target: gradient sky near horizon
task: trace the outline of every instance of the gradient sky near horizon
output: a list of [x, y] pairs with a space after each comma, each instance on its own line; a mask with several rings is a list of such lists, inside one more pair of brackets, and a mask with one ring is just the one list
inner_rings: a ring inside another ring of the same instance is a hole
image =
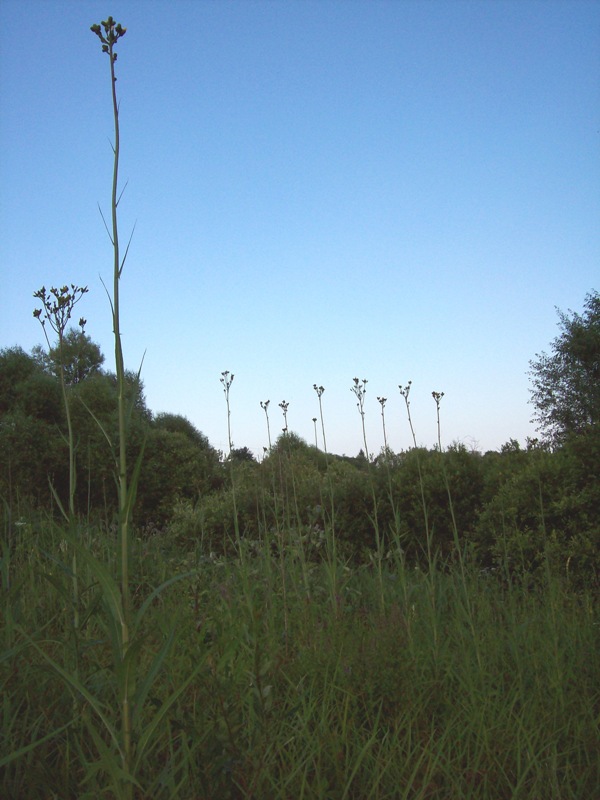
[[351, 389], [353, 377], [367, 378], [366, 416], [369, 451], [376, 453], [383, 444], [379, 396], [385, 396], [388, 443], [396, 451], [412, 443], [398, 386], [412, 380], [412, 409], [418, 442], [430, 447], [438, 439], [432, 390], [445, 392], [441, 408], [442, 442], [459, 441], [483, 451], [535, 435], [529, 398], [528, 362], [558, 334], [556, 307], [581, 311], [586, 293], [600, 286], [600, 3], [579, 1], [303, 0], [209, 2], [186, 0], [169, 2], [1, 0], [0, 7], [0, 265], [3, 301], [0, 319], [0, 348], [19, 345], [28, 351], [43, 340], [32, 293], [43, 285], [86, 284], [90, 290], [76, 310], [114, 368], [110, 309], [100, 278], [111, 285], [112, 252], [97, 206], [109, 215], [112, 163], [109, 64], [89, 26], [111, 14], [128, 29], [118, 46], [117, 87], [121, 105], [121, 178], [128, 183], [119, 211], [122, 242], [137, 223], [122, 283], [122, 339], [127, 367], [136, 370], [145, 354], [142, 373], [149, 409], [186, 415], [219, 449], [227, 450], [227, 417], [220, 375], [232, 371], [231, 416], [233, 442], [261, 455], [268, 438], [261, 402], [268, 400], [272, 435], [284, 427], [279, 402], [287, 401], [289, 427], [312, 444], [319, 403], [312, 384], [322, 385], [328, 450], [354, 456], [362, 446], [360, 419]]

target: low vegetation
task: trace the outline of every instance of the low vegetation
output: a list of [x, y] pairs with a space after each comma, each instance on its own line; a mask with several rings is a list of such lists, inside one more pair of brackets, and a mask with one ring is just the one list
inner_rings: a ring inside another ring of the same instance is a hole
[[[141, 630], [141, 669], [150, 667], [154, 655], [169, 647], [141, 708], [135, 701], [146, 685], [134, 689], [134, 733], [141, 739], [173, 692], [178, 693], [135, 767], [133, 796], [141, 798], [557, 798], [593, 798], [600, 780], [597, 752], [600, 706], [599, 617], [593, 589], [572, 590], [565, 580], [549, 573], [527, 587], [508, 571], [482, 571], [468, 564], [465, 575], [440, 561], [430, 570], [410, 565], [398, 551], [384, 561], [381, 587], [372, 563], [332, 562], [328, 546], [285, 529], [260, 538], [244, 538], [238, 557], [216, 556], [199, 540], [184, 547], [168, 532], [136, 537], [132, 593], [136, 610], [151, 597], [153, 588], [171, 576], [190, 575], [152, 599]], [[84, 567], [82, 574], [80, 641], [73, 642], [69, 572], [61, 531], [42, 516], [17, 526], [18, 539], [3, 560], [3, 751], [0, 792], [7, 798], [88, 798], [126, 796], [127, 778], [119, 770], [120, 752], [110, 732], [118, 723], [118, 694], [107, 617], [96, 577]], [[114, 540], [104, 530], [86, 528], [81, 532], [86, 548], [116, 570]], [[98, 710], [56, 672], [67, 669], [77, 647], [81, 685], [94, 696]]]

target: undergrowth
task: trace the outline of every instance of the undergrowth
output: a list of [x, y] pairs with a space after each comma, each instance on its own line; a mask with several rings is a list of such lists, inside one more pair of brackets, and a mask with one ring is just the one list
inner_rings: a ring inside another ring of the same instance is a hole
[[[190, 575], [152, 598], [143, 623], [140, 672], [151, 667], [155, 654], [178, 632], [151, 690], [139, 723], [141, 732], [164, 702], [184, 686], [138, 767], [134, 798], [538, 798], [562, 800], [595, 796], [600, 779], [597, 745], [600, 733], [600, 631], [597, 608], [590, 593], [566, 591], [561, 581], [548, 575], [546, 581], [529, 590], [466, 566], [431, 573], [408, 567], [400, 558], [384, 563], [380, 582], [378, 566], [337, 564], [334, 593], [328, 560], [314, 558], [306, 564], [291, 545], [281, 559], [267, 540], [243, 541], [244, 558], [220, 558], [197, 550], [181, 553], [167, 533], [135, 540], [132, 603], [136, 611], [168, 576]], [[24, 526], [18, 542], [3, 557], [3, 735], [0, 792], [5, 798], [110, 798], [111, 742], [106, 732], [99, 742], [85, 722], [94, 711], [84, 702], [80, 719], [74, 717], [73, 688], [57, 678], [40, 649], [60, 665], [68, 662], [64, 616], [70, 596], [70, 575], [60, 530], [41, 519]], [[83, 567], [79, 573], [86, 608], [81, 618], [79, 678], [109, 716], [117, 711], [107, 613], [94, 574]], [[86, 545], [99, 558], [110, 559], [109, 533], [88, 531]]]

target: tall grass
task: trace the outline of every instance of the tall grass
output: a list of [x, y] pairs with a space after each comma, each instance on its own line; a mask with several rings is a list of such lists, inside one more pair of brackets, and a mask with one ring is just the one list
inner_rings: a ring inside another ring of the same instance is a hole
[[[536, 591], [501, 585], [496, 578], [471, 569], [430, 575], [399, 563], [383, 564], [384, 611], [380, 602], [380, 584], [370, 567], [338, 565], [343, 574], [335, 611], [331, 608], [325, 562], [309, 561], [310, 598], [306, 596], [304, 567], [292, 552], [284, 556], [285, 582], [278, 553], [259, 541], [245, 543], [249, 555], [243, 561], [178, 550], [166, 534], [133, 543], [138, 569], [132, 596], [172, 575], [195, 573], [151, 600], [142, 624], [148, 645], [171, 637], [171, 620], [176, 619], [180, 640], [164, 659], [161, 679], [152, 685], [145, 708], [139, 707], [141, 742], [158, 709], [176, 695], [148, 747], [136, 763], [135, 797], [222, 798], [539, 798], [561, 800], [594, 797], [600, 776], [597, 754], [600, 706], [600, 683], [598, 610], [590, 593], [571, 594], [552, 576]], [[13, 759], [0, 758], [0, 792], [4, 797], [61, 798], [116, 796], [104, 767], [94, 762], [98, 745], [90, 730], [76, 739], [67, 734], [72, 723], [69, 682], [57, 682], [42, 655], [7, 625], [2, 666], [4, 753], [20, 754]], [[54, 659], [60, 660], [62, 599], [54, 586], [58, 566], [40, 554], [59, 551], [60, 541], [53, 527], [42, 523], [27, 528], [12, 555], [13, 584], [4, 593], [5, 608], [22, 629], [39, 631]], [[109, 644], [99, 614], [89, 622], [90, 639], [82, 661], [83, 680], [95, 689], [98, 708], [109, 709], [115, 698]], [[88, 547], [99, 559], [108, 557], [100, 533], [89, 535]], [[465, 615], [464, 580], [471, 599], [473, 626]], [[93, 587], [96, 573], [84, 564], [81, 579]], [[151, 667], [151, 647], [140, 660]]]
[[[117, 222], [119, 146], [118, 105], [115, 92], [114, 46], [126, 31], [110, 17], [92, 28], [109, 57], [115, 134], [110, 235], [114, 257], [112, 306], [117, 368], [119, 435], [114, 451], [119, 507], [116, 527], [80, 525], [77, 538], [63, 521], [20, 506], [17, 536], [11, 507], [4, 514], [0, 575], [2, 587], [0, 796], [8, 798], [107, 798], [172, 800], [305, 799], [354, 800], [475, 798], [569, 800], [595, 797], [600, 783], [600, 658], [600, 617], [592, 590], [573, 591], [548, 568], [543, 580], [527, 591], [507, 574], [480, 573], [463, 550], [448, 490], [457, 558], [440, 568], [433, 546], [420, 468], [427, 569], [409, 566], [400, 547], [391, 548], [386, 559], [365, 429], [365, 381], [354, 380], [373, 499], [372, 521], [376, 550], [362, 563], [346, 563], [335, 545], [333, 489], [321, 406], [322, 387], [317, 387], [331, 499], [331, 545], [322, 556], [304, 531], [297, 497], [292, 436], [287, 434], [287, 403], [282, 402], [286, 435], [277, 457], [290, 461], [279, 486], [263, 482], [256, 518], [267, 520], [267, 505], [275, 507], [276, 530], [261, 528], [250, 538], [238, 520], [229, 399], [232, 374], [222, 373], [227, 406], [235, 543], [234, 555], [214, 555], [201, 538], [184, 547], [170, 529], [138, 537], [131, 519], [142, 456], [133, 468], [128, 465], [124, 362], [120, 336], [119, 285], [125, 260], [120, 258]], [[74, 572], [64, 554], [71, 549], [76, 554], [80, 615], [77, 628], [79, 663], [69, 664], [66, 624]], [[408, 398], [410, 383], [402, 391], [416, 448]], [[271, 449], [267, 401], [263, 404]], [[440, 455], [439, 399], [436, 395]]]

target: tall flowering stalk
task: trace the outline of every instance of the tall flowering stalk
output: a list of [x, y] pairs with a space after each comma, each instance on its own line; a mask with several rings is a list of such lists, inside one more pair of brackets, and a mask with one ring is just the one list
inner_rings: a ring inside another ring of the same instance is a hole
[[455, 516], [454, 509], [450, 487], [445, 467], [443, 456], [441, 436], [440, 411], [440, 407], [441, 401], [444, 396], [444, 392], [432, 391], [432, 396], [436, 405], [437, 420], [438, 450], [446, 489], [448, 496], [450, 512], [452, 521], [453, 531], [457, 552], [461, 562], [461, 568], [463, 565], [462, 553], [460, 545], [458, 529]]
[[312, 386], [317, 394], [319, 405], [319, 409], [322, 432], [323, 438], [323, 447], [326, 457], [327, 455], [327, 446], [326, 441], [324, 421], [322, 405], [322, 396], [325, 390], [325, 389], [322, 385], [318, 386], [316, 383]]
[[[75, 306], [88, 291], [88, 287], [80, 287], [72, 284], [59, 288], [51, 287], [49, 291], [44, 287], [34, 293], [34, 297], [41, 301], [41, 307], [34, 310], [33, 315], [41, 325], [50, 351], [51, 345], [46, 324], [51, 328], [58, 338], [59, 366], [59, 377], [67, 425], [67, 442], [69, 454], [69, 486], [68, 511], [65, 510], [53, 486], [52, 491], [64, 517], [68, 524], [70, 536], [75, 537], [76, 522], [75, 505], [76, 475], [76, 452], [70, 402], [68, 394], [65, 373], [64, 344], [65, 334]], [[71, 568], [72, 576], [73, 626], [75, 649], [75, 675], [78, 676], [79, 670], [78, 636], [80, 624], [79, 615], [79, 576], [77, 554], [73, 547]], [[82, 316], [78, 322], [83, 331], [86, 321]]]
[[378, 396], [377, 399], [380, 404], [381, 408], [382, 423], [384, 443], [384, 449], [387, 460], [388, 450], [388, 446], [386, 429], [385, 418], [385, 405], [387, 401], [387, 398]]
[[[81, 680], [62, 666], [33, 639], [29, 638], [30, 645], [38, 652], [74, 693], [86, 701], [82, 715], [98, 754], [97, 760], [86, 758], [85, 788], [101, 773], [112, 787], [102, 787], [101, 794], [125, 800], [133, 800], [135, 787], [136, 797], [155, 797], [155, 786], [147, 792], [140, 784], [148, 761], [174, 704], [204, 666], [202, 660], [174, 691], [162, 698], [157, 709], [154, 698], [150, 709], [148, 701], [156, 679], [168, 656], [176, 635], [175, 628], [157, 646], [153, 654], [147, 645], [148, 635], [143, 623], [146, 613], [156, 599], [167, 587], [191, 574], [181, 573], [167, 580], [149, 594], [139, 607], [133, 608], [130, 598], [129, 572], [130, 521], [143, 458], [143, 446], [127, 480], [127, 424], [135, 398], [125, 401], [126, 379], [121, 345], [119, 311], [119, 283], [129, 247], [128, 243], [124, 256], [120, 257], [117, 218], [118, 197], [119, 131], [118, 108], [115, 91], [115, 44], [126, 33], [124, 28], [109, 17], [99, 25], [90, 26], [101, 41], [102, 51], [109, 56], [115, 134], [111, 212], [112, 228], [105, 224], [114, 252], [113, 296], [109, 296], [112, 311], [116, 361], [119, 445], [116, 449], [108, 432], [96, 419], [113, 452], [115, 462], [119, 507], [118, 529], [120, 558], [118, 580], [114, 578], [108, 566], [66, 532], [78, 557], [89, 567], [95, 586], [100, 588], [103, 601], [103, 620], [112, 648], [112, 689], [118, 702], [114, 709], [107, 699], [110, 695], [103, 680], [96, 695], [91, 687], [98, 681]], [[70, 291], [66, 288], [55, 294], [59, 315], [69, 306], [68, 295], [78, 294], [73, 286]], [[81, 741], [82, 752], [88, 752], [88, 743]], [[95, 604], [89, 615], [96, 613]]]
[[[337, 609], [338, 583], [338, 574], [337, 541], [335, 519], [335, 503], [333, 485], [327, 449], [322, 401], [322, 397], [325, 391], [325, 386], [314, 383], [313, 388], [317, 395], [319, 406], [319, 411], [323, 440], [323, 447], [327, 471], [327, 484], [329, 490], [331, 545], [328, 549], [328, 566], [330, 578], [330, 586], [332, 605], [333, 609]], [[316, 418], [312, 418], [315, 425], [315, 442], [317, 439]], [[323, 499], [320, 504], [324, 506]]]
[[229, 372], [227, 369], [221, 373], [220, 383], [222, 384], [226, 402], [227, 412], [228, 441], [229, 455], [231, 456], [233, 448], [233, 443], [231, 435], [231, 422], [230, 397], [230, 389], [234, 379], [234, 374]]
[[[244, 552], [242, 546], [237, 505], [236, 486], [233, 452], [233, 442], [231, 434], [231, 419], [230, 396], [230, 391], [234, 378], [234, 374], [226, 370], [221, 373], [220, 381], [222, 385], [226, 403], [227, 413], [228, 446], [229, 450], [229, 467], [231, 484], [233, 508], [233, 520], [237, 547], [240, 558], [243, 563], [244, 557]], [[224, 540], [224, 552], [227, 544]]]
[[284, 434], [288, 434], [288, 426], [287, 413], [289, 405], [289, 402], [283, 401], [279, 403], [279, 406], [282, 410], [284, 421], [284, 427], [282, 430]]
[[351, 390], [357, 399], [357, 406], [361, 419], [364, 446], [373, 503], [373, 520], [376, 542], [376, 552], [375, 556], [380, 593], [380, 604], [383, 612], [385, 604], [383, 588], [382, 565], [384, 541], [379, 527], [378, 516], [378, 506], [371, 461], [368, 448], [365, 423], [365, 403], [367, 379], [359, 380], [355, 376]]
[[[455, 548], [460, 568], [465, 605], [467, 612], [467, 616], [473, 639], [473, 642], [477, 642], [473, 609], [471, 598], [468, 588], [466, 568], [457, 524], [449, 481], [443, 456], [441, 435], [440, 412], [440, 407], [441, 401], [444, 396], [444, 392], [432, 391], [432, 396], [436, 406], [437, 419], [438, 449], [442, 472], [448, 497]], [[476, 652], [478, 664], [480, 669], [482, 668], [482, 657], [480, 649], [476, 644]]]
[[431, 535], [427, 505], [425, 496], [424, 483], [417, 441], [411, 414], [409, 398], [412, 384], [411, 380], [404, 386], [400, 385], [398, 386], [400, 393], [404, 400], [407, 414], [408, 421], [412, 437], [419, 478], [421, 501], [423, 511], [426, 539], [428, 562], [430, 570], [433, 564], [432, 558]]
[[[120, 328], [120, 280], [129, 249], [128, 245], [121, 259], [117, 209], [121, 197], [118, 193], [120, 146], [119, 105], [117, 100], [115, 66], [117, 55], [114, 49], [117, 43], [126, 33], [125, 29], [110, 16], [104, 22], [92, 25], [90, 30], [100, 39], [103, 53], [108, 55], [109, 63], [114, 131], [112, 188], [111, 197], [111, 227], [105, 224], [113, 249], [113, 291], [110, 300], [112, 315], [115, 350], [115, 362], [117, 389], [118, 433], [117, 483], [118, 487], [121, 600], [120, 626], [121, 630], [121, 656], [124, 661], [128, 654], [130, 638], [131, 606], [129, 581], [130, 522], [135, 492], [135, 480], [128, 487], [127, 464], [127, 421], [126, 380]], [[130, 703], [130, 689], [126, 685], [121, 697], [122, 712], [123, 764], [126, 773], [130, 772], [133, 756], [132, 733], [132, 709]]]
[[269, 449], [271, 453], [272, 447], [269, 417], [268, 412], [268, 408], [270, 403], [270, 399], [265, 401], [260, 401], [260, 405], [264, 412], [265, 413], [267, 429]]
[[366, 459], [370, 463], [369, 453], [366, 434], [365, 421], [365, 415], [364, 404], [365, 400], [367, 379], [363, 379], [361, 382], [356, 376], [353, 380], [353, 385], [351, 386], [351, 390], [355, 395], [357, 399], [357, 406], [361, 418], [363, 438]]
[[[69, 505], [68, 519], [71, 523], [75, 517], [74, 499], [76, 484], [75, 457], [75, 447], [69, 399], [67, 393], [64, 358], [64, 342], [66, 330], [71, 318], [74, 307], [88, 291], [88, 287], [81, 287], [71, 284], [65, 285], [59, 289], [52, 286], [48, 292], [44, 286], [34, 293], [34, 297], [41, 301], [42, 307], [34, 310], [33, 315], [41, 324], [49, 349], [52, 347], [46, 326], [46, 322], [56, 335], [58, 339], [59, 366], [59, 376], [66, 418], [69, 455]], [[86, 322], [85, 318], [80, 318], [79, 324], [83, 331]]]
[[[128, 503], [127, 454], [127, 405], [125, 396], [126, 384], [120, 325], [120, 280], [129, 248], [129, 244], [121, 260], [117, 211], [120, 198], [118, 187], [120, 148], [119, 105], [117, 100], [115, 66], [117, 55], [114, 49], [119, 39], [125, 35], [126, 30], [109, 15], [106, 21], [91, 26], [91, 31], [97, 35], [102, 45], [102, 52], [108, 55], [109, 63], [114, 130], [112, 187], [111, 196], [111, 227], [106, 226], [113, 249], [113, 293], [110, 299], [112, 314], [115, 351], [115, 363], [117, 383], [118, 421], [118, 483], [122, 594], [126, 621], [129, 614], [129, 528], [132, 503]], [[128, 640], [127, 622], [125, 622], [124, 644], [126, 648]]]

